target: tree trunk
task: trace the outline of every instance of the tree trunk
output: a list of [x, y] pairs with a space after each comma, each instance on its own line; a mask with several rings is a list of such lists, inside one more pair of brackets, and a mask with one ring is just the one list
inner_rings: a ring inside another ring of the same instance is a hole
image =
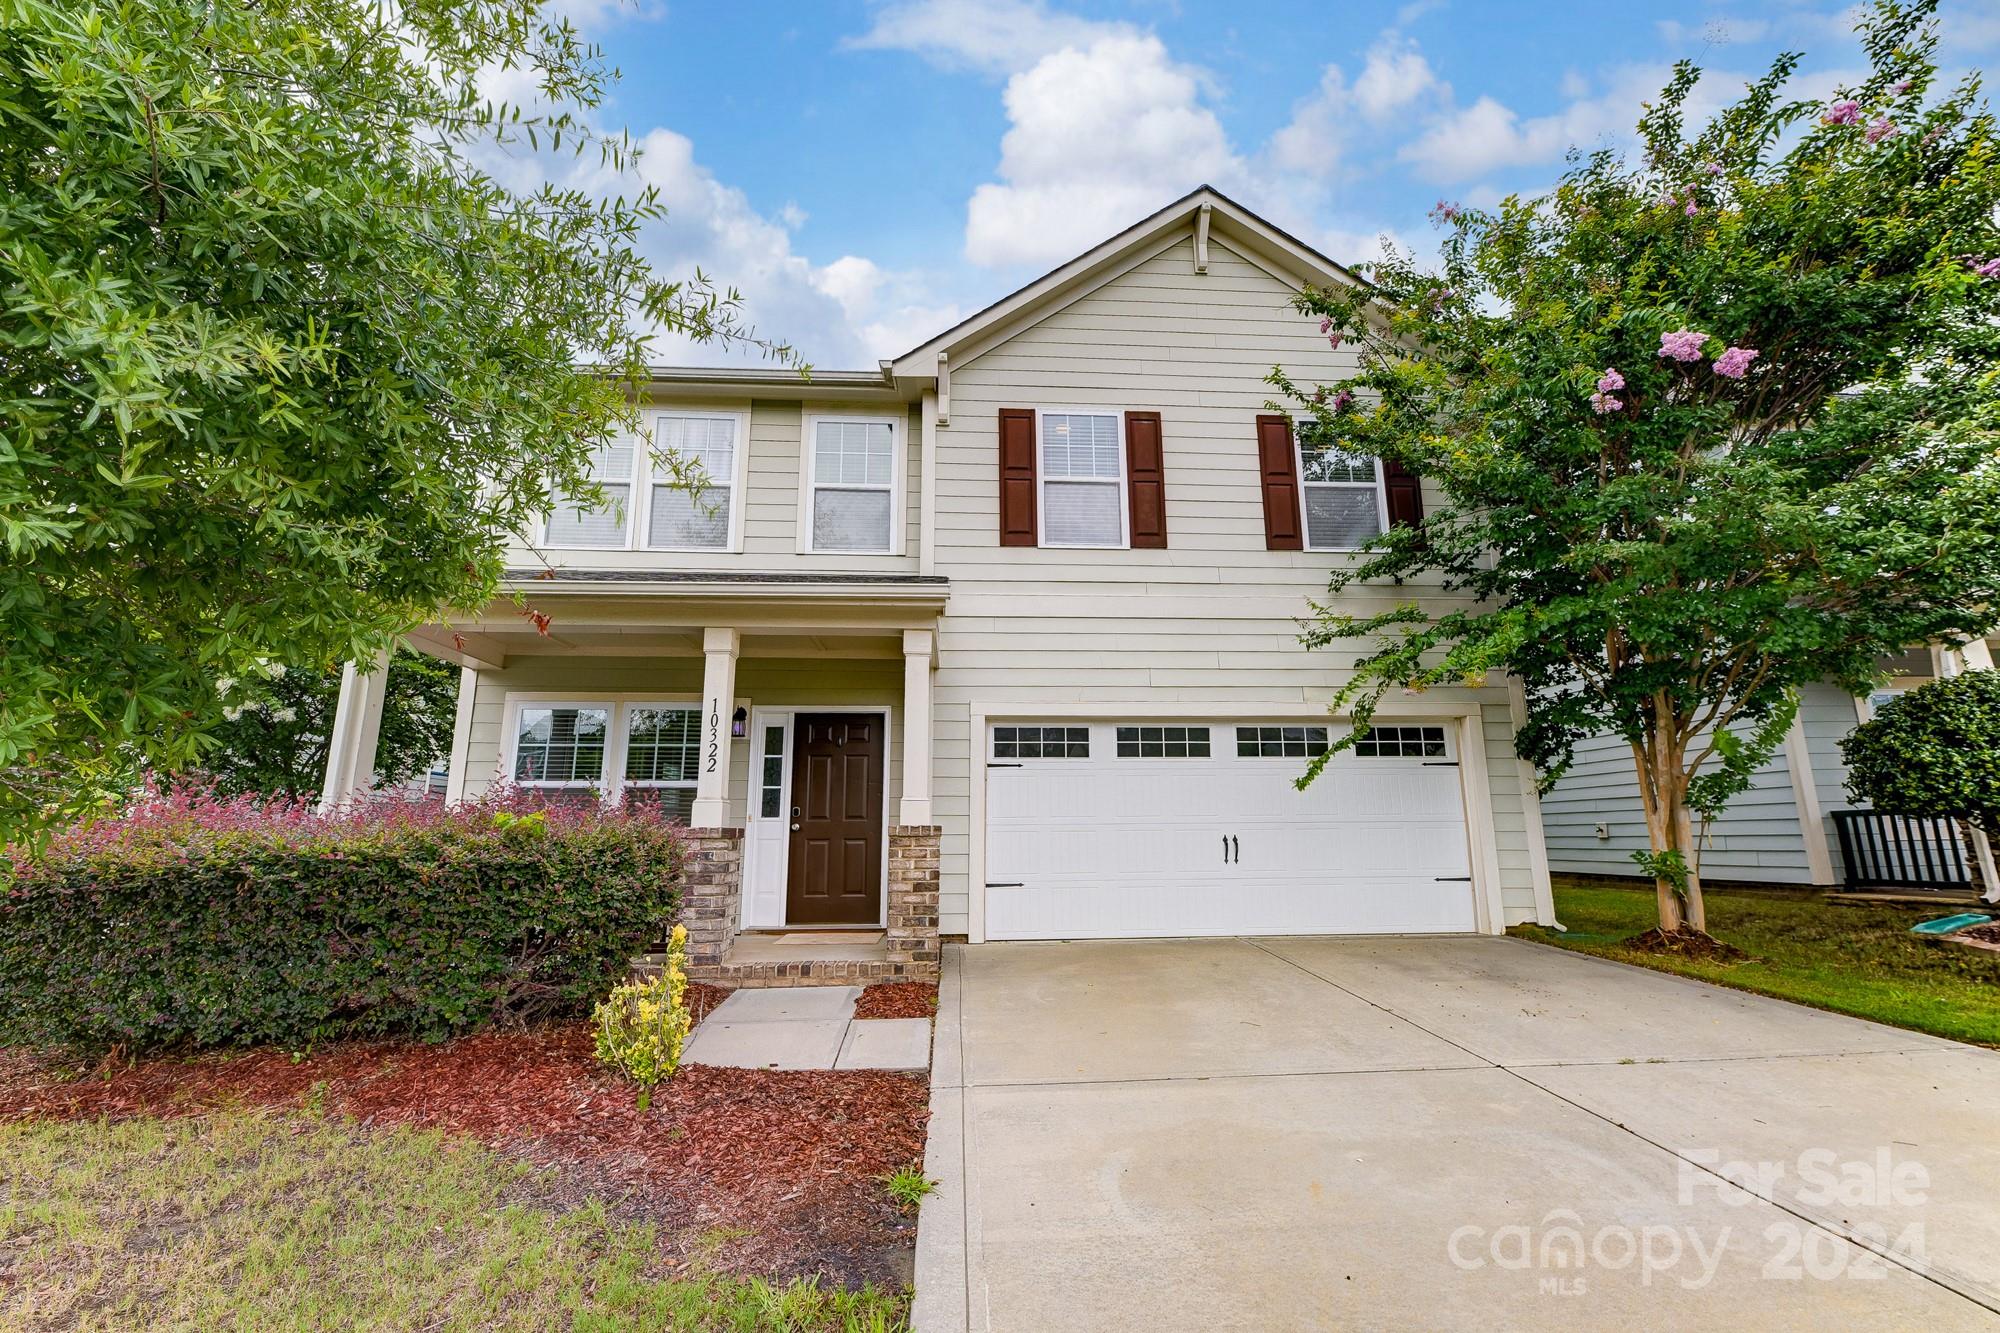
[[[1671, 795], [1664, 796], [1658, 784], [1658, 768], [1652, 761], [1651, 745], [1634, 743], [1632, 748], [1651, 851], [1657, 856], [1673, 845]], [[1680, 900], [1671, 881], [1664, 876], [1655, 874], [1656, 904], [1660, 929], [1667, 934], [1679, 933], [1683, 928]]]
[[1675, 726], [1663, 700], [1657, 706], [1654, 733], [1632, 747], [1652, 853], [1657, 858], [1676, 852], [1685, 871], [1685, 885], [1677, 885], [1671, 877], [1655, 871], [1656, 899], [1661, 931], [1667, 935], [1690, 931], [1706, 934], [1705, 906], [1697, 870], [1694, 826], [1686, 804], [1688, 778], [1684, 747], [1674, 744]]

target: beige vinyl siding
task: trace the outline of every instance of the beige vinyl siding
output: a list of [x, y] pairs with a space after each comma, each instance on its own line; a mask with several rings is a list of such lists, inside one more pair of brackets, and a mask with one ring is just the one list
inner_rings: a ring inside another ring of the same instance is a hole
[[[654, 695], [664, 700], [698, 700], [702, 688], [703, 662], [696, 658], [517, 657], [503, 670], [478, 674], [467, 756], [466, 795], [483, 793], [498, 773], [507, 746], [503, 732], [506, 698], [511, 693], [559, 693], [564, 700], [582, 703], [610, 696]], [[742, 657], [737, 664], [737, 701], [750, 707], [833, 707], [882, 705], [890, 715], [887, 795], [892, 822], [901, 791], [902, 667], [901, 661], [834, 659], [812, 661]], [[731, 747], [730, 792], [732, 825], [741, 827], [745, 821], [753, 736], [736, 740]]]
[[[555, 550], [540, 552], [523, 545], [509, 550], [510, 563], [537, 566], [544, 560], [557, 568], [915, 573], [918, 569], [921, 479], [921, 425], [919, 409], [901, 403], [870, 407], [760, 400], [750, 403], [749, 451], [745, 462], [743, 551]], [[847, 553], [802, 553], [797, 550], [804, 460], [803, 421], [807, 415], [840, 413], [894, 418], [899, 424], [905, 465], [903, 494], [898, 499], [904, 532], [903, 554], [895, 556]], [[661, 408], [702, 405], [661, 399], [654, 406]]]
[[[1282, 280], [1212, 240], [1208, 275], [1193, 274], [1192, 241], [1184, 240], [952, 370], [950, 423], [937, 431], [937, 572], [951, 578], [951, 600], [940, 623], [935, 699], [935, 815], [943, 829], [940, 920], [946, 933], [968, 932], [972, 861], [972, 792], [984, 773], [983, 737], [972, 736], [970, 714], [1031, 718], [1037, 705], [1103, 705], [1106, 715], [1144, 716], [1148, 705], [1213, 705], [1239, 715], [1262, 704], [1284, 717], [1327, 704], [1353, 655], [1302, 648], [1298, 626], [1340, 555], [1266, 550], [1253, 423], [1273, 394], [1262, 378], [1279, 361], [1298, 377], [1344, 377], [1355, 364], [1287, 306], [1293, 290]], [[1168, 541], [1164, 550], [1057, 550], [998, 546], [997, 412], [1004, 407], [1154, 410], [1162, 413]], [[1481, 703], [1505, 916], [1509, 923], [1533, 918], [1535, 895], [1506, 691], [1498, 687], [1434, 692], [1440, 705]], [[1344, 601], [1357, 609], [1386, 609], [1417, 596], [1439, 610], [1454, 601], [1414, 584], [1353, 590]]]

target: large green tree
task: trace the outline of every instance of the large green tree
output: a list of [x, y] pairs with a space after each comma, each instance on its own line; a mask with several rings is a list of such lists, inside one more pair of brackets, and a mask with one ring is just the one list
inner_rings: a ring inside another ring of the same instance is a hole
[[[1940, 87], [1931, 4], [1879, 4], [1862, 22], [1869, 73], [1830, 102], [1786, 100], [1791, 54], [1705, 125], [1686, 127], [1683, 110], [1700, 72], [1684, 63], [1639, 124], [1643, 161], [1607, 150], [1576, 158], [1554, 192], [1481, 211], [1439, 206], [1447, 234], [1436, 269], [1396, 256], [1372, 269], [1373, 286], [1305, 293], [1299, 307], [1359, 353], [1360, 373], [1341, 386], [1272, 381], [1310, 413], [1307, 430], [1335, 447], [1391, 460], [1427, 477], [1446, 502], [1420, 529], [1395, 529], [1331, 581], [1333, 596], [1308, 641], [1356, 655], [1354, 676], [1335, 701], [1364, 724], [1383, 692], [1511, 674], [1525, 683], [1529, 711], [1516, 746], [1551, 781], [1583, 736], [1611, 733], [1629, 743], [1648, 825], [1662, 931], [1706, 930], [1691, 816], [1718, 810], [1783, 739], [1802, 684], [1823, 679], [1865, 690], [1883, 653], [1982, 634], [2000, 618], [2000, 147], [1975, 77]], [[1470, 594], [1466, 608], [1434, 615], [1408, 604], [1381, 615], [1344, 615], [1339, 595], [1355, 585], [1406, 577]]]
[[[223, 722], [211, 733], [216, 744], [203, 755], [202, 772], [225, 795], [249, 793], [298, 798], [316, 797], [322, 789], [342, 674], [338, 667], [267, 672], [259, 682], [236, 682], [224, 677], [226, 702]], [[406, 649], [393, 655], [389, 664], [373, 774], [382, 786], [397, 785], [422, 774], [450, 751], [459, 684], [459, 669], [427, 655]]]
[[[614, 173], [629, 163], [628, 144], [593, 132], [587, 118], [609, 77], [596, 52], [530, 0], [0, 0], [0, 632], [0, 838], [35, 832], [144, 768], [197, 766], [226, 707], [217, 679], [256, 680], [261, 661], [318, 664], [373, 654], [414, 621], [495, 593], [505, 534], [525, 528], [558, 488], [583, 493], [593, 445], [631, 422], [631, 391], [656, 331], [704, 339], [744, 336], [732, 294], [661, 279], [634, 248], [639, 227], [662, 212], [650, 192], [618, 199], [551, 185], [528, 195], [502, 186], [477, 166], [493, 152], [599, 155]], [[480, 80], [499, 69], [528, 70], [538, 87], [534, 114], [488, 100]]]

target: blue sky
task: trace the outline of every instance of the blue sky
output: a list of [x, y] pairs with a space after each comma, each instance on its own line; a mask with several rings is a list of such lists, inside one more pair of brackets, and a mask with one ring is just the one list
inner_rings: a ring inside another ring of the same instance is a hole
[[[646, 235], [648, 253], [671, 274], [698, 266], [738, 289], [761, 330], [794, 343], [819, 367], [856, 368], [897, 353], [1205, 181], [1347, 262], [1368, 258], [1382, 233], [1422, 249], [1433, 236], [1425, 215], [1439, 198], [1480, 202], [1553, 182], [1569, 146], [1621, 141], [1675, 59], [1695, 57], [1708, 72], [1697, 101], [1717, 105], [1782, 49], [1808, 53], [1796, 89], [1818, 97], [1861, 68], [1851, 6], [1808, 0], [1752, 4], [1427, 0], [1399, 4], [1178, 0], [866, 0], [805, 4], [565, 0], [562, 4], [623, 75], [596, 119], [639, 140], [644, 153], [632, 179], [591, 183], [610, 190], [641, 179], [660, 188], [670, 216]], [[1944, 0], [1942, 61], [1949, 72], [1982, 67], [2000, 45], [2000, 0]], [[664, 348], [666, 359], [729, 360], [713, 349]]]

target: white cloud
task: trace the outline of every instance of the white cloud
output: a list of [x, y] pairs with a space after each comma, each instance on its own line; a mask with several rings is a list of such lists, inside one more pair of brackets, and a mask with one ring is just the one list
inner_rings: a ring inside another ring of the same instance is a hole
[[1267, 150], [1275, 168], [1318, 178], [1332, 174], [1346, 143], [1345, 124], [1353, 99], [1339, 65], [1328, 64], [1315, 91], [1294, 104], [1290, 121], [1274, 134]]
[[1438, 88], [1447, 94], [1428, 62], [1411, 41], [1386, 36], [1369, 51], [1362, 73], [1354, 81], [1354, 102], [1364, 116], [1379, 121], [1407, 106], [1426, 93]]
[[1003, 100], [1012, 125], [1001, 142], [1000, 181], [978, 186], [968, 205], [965, 253], [973, 263], [990, 266], [1056, 261], [1072, 257], [1206, 181], [1228, 190], [1247, 182], [1248, 170], [1213, 112], [1201, 102], [1205, 80], [1195, 68], [1175, 62], [1155, 35], [1100, 35], [1084, 49], [1066, 48], [1046, 56], [1008, 80]]
[[[1642, 104], [1656, 97], [1672, 73], [1666, 66], [1626, 65], [1608, 72], [1606, 89], [1598, 95], [1578, 97], [1553, 114], [1523, 119], [1511, 108], [1488, 95], [1444, 115], [1397, 154], [1428, 179], [1447, 183], [1473, 180], [1495, 170], [1556, 162], [1573, 147], [1589, 150], [1603, 144], [1627, 144], [1633, 140]], [[1728, 91], [1742, 87], [1741, 75], [1709, 70], [1687, 100], [1685, 115], [1689, 125], [1699, 125], [1723, 104]]]
[[972, 69], [992, 75], [1008, 75], [1028, 68], [1044, 57], [1066, 48], [1083, 48], [1106, 36], [1138, 36], [1138, 30], [1128, 23], [1098, 21], [1052, 11], [1040, 0], [902, 0], [879, 9], [870, 30], [841, 44], [850, 49], [906, 50], [948, 69]]

